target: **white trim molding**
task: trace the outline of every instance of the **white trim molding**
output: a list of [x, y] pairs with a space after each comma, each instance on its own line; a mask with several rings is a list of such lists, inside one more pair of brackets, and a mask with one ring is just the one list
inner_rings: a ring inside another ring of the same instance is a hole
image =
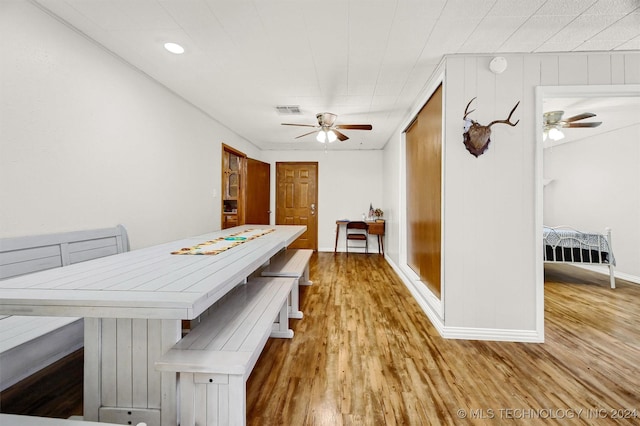
[[444, 336], [444, 332], [445, 328], [443, 318], [442, 302], [427, 290], [426, 287], [417, 280], [412, 279], [406, 275], [404, 271], [396, 265], [390, 257], [385, 254], [385, 259], [394, 270], [410, 292], [436, 329], [440, 335]]
[[[588, 265], [577, 264], [573, 263], [572, 265], [589, 271], [601, 274], [608, 276], [610, 274], [608, 266]], [[615, 277], [623, 280], [631, 282], [635, 284], [640, 284], [640, 277], [615, 270], [614, 275]]]
[[521, 330], [499, 329], [465, 328], [459, 327], [445, 327], [443, 337], [453, 339], [475, 340], [492, 341], [502, 341], [528, 343], [544, 343], [544, 335], [534, 330]]
[[443, 321], [442, 310], [442, 302], [427, 290], [419, 281], [411, 279], [387, 256], [384, 257], [404, 283], [418, 303], [440, 335], [444, 338], [450, 339], [473, 340], [502, 341], [532, 343], [540, 343], [544, 342], [544, 330], [539, 331], [534, 330], [491, 329], [468, 327], [446, 327]]

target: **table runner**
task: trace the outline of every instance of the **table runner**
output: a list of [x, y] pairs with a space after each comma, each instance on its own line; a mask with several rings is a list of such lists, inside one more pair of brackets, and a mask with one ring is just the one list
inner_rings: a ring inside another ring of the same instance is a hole
[[201, 243], [191, 247], [183, 248], [177, 251], [171, 253], [171, 254], [182, 255], [216, 255], [241, 244], [275, 231], [275, 229], [272, 228], [268, 229], [249, 229], [212, 240]]

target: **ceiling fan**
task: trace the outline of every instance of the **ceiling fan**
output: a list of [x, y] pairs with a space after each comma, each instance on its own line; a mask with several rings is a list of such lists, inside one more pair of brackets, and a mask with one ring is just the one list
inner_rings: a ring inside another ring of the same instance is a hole
[[308, 127], [313, 127], [315, 130], [296, 137], [296, 139], [312, 134], [317, 132], [317, 140], [322, 143], [333, 142], [337, 139], [343, 141], [344, 141], [350, 138], [338, 130], [372, 130], [372, 125], [368, 124], [344, 124], [334, 125], [338, 115], [328, 112], [315, 114], [319, 124], [317, 125], [285, 123], [281, 123], [282, 125]]
[[549, 112], [543, 113], [543, 137], [545, 141], [547, 137], [555, 141], [562, 139], [565, 136], [559, 128], [591, 128], [600, 126], [603, 122], [577, 122], [585, 119], [595, 117], [596, 114], [588, 112], [583, 113], [564, 119], [563, 120], [564, 111], [551, 111]]

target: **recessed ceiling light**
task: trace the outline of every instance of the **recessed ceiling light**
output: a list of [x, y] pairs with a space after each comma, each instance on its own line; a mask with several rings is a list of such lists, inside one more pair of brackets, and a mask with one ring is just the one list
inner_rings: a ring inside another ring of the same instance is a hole
[[176, 54], [180, 54], [184, 53], [185, 49], [180, 45], [176, 43], [169, 42], [164, 44], [165, 49], [172, 53]]

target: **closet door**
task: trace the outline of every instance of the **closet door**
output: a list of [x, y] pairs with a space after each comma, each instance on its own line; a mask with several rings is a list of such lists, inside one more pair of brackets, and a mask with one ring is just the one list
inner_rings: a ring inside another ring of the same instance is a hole
[[438, 298], [441, 294], [441, 193], [442, 159], [442, 86], [439, 86], [420, 112], [406, 133], [407, 229], [407, 263], [419, 276], [421, 280]]

